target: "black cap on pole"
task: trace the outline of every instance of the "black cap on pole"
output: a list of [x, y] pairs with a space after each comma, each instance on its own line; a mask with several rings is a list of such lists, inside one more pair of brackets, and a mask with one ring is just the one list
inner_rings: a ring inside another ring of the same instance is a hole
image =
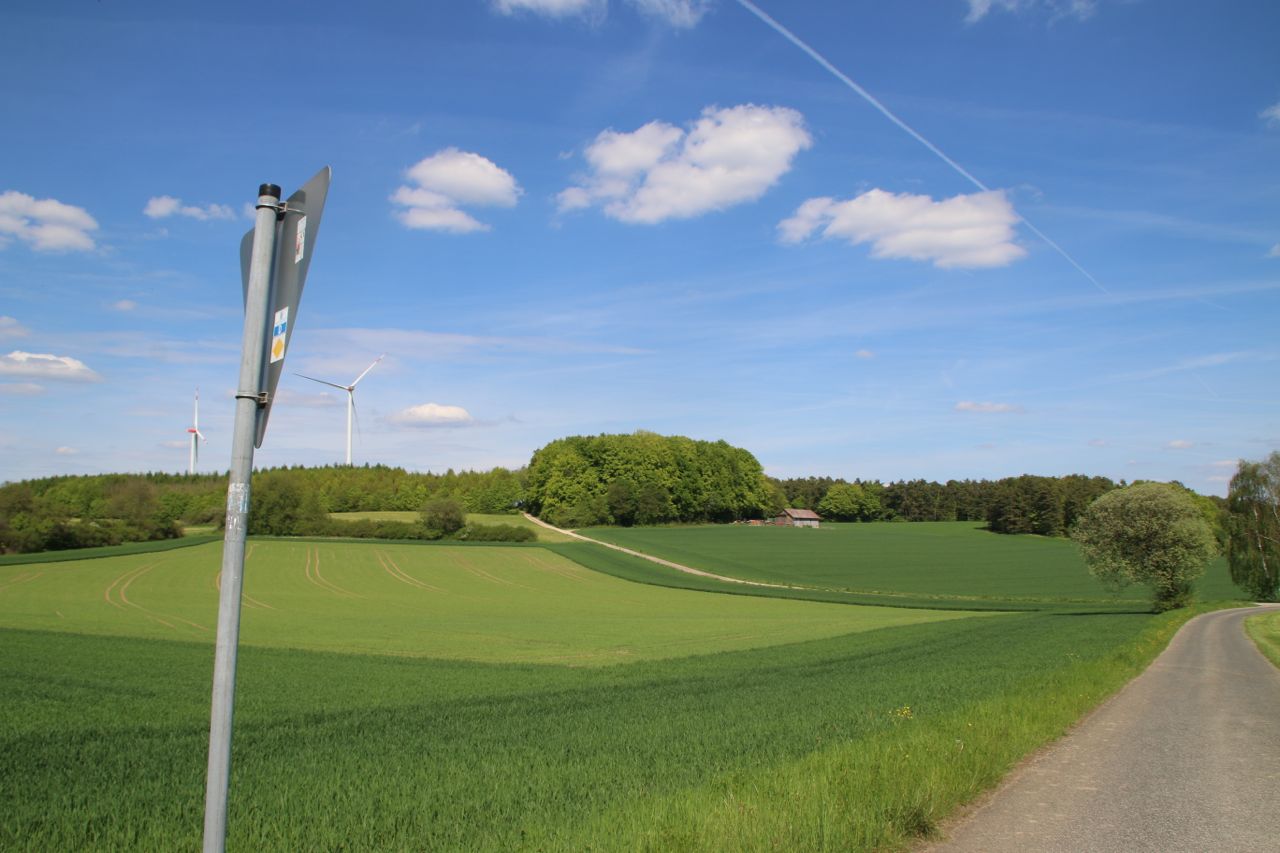
[[279, 199], [282, 191], [279, 186], [272, 184], [261, 184], [259, 190], [259, 196], [268, 196]]

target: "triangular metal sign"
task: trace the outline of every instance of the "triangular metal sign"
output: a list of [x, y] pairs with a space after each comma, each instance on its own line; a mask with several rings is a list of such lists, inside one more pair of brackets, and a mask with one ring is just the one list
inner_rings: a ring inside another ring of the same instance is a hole
[[[331, 168], [326, 166], [284, 202], [276, 226], [276, 247], [267, 320], [269, 326], [263, 358], [263, 373], [259, 387], [266, 392], [266, 402], [257, 411], [255, 447], [261, 447], [275, 393], [296, 321], [300, 300], [313, 253], [331, 177]], [[247, 301], [250, 264], [254, 234], [252, 228], [241, 241], [241, 262], [244, 293]]]

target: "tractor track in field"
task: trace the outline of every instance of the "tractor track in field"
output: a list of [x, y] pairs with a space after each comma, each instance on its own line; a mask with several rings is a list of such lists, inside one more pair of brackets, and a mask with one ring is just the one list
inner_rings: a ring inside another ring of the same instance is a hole
[[375, 555], [384, 570], [395, 579], [407, 585], [428, 591], [440, 593], [446, 593], [445, 589], [429, 584], [411, 576], [395, 563], [389, 554], [380, 550], [374, 550]]
[[9, 582], [0, 585], [0, 591], [4, 591], [10, 587], [35, 580], [44, 574], [43, 570], [29, 573], [25, 572], [12, 578]]
[[589, 574], [574, 570], [573, 568], [559, 567], [531, 556], [526, 553], [521, 555], [524, 561], [536, 570], [550, 574], [578, 583], [586, 583], [593, 579]]
[[466, 558], [456, 554], [451, 554], [450, 558], [453, 563], [474, 577], [489, 583], [510, 586], [532, 591], [532, 588], [518, 582], [497, 576], [477, 566]]
[[[256, 599], [246, 594], [242, 593], [242, 604], [251, 608], [256, 609], [277, 610], [277, 608], [265, 602]], [[222, 572], [220, 568], [214, 578], [214, 586], [217, 591], [221, 592]], [[257, 543], [250, 543], [244, 559], [247, 566], [247, 564], [257, 546]]]
[[211, 632], [210, 628], [182, 617], [153, 610], [129, 599], [128, 590], [132, 584], [162, 564], [164, 560], [159, 560], [132, 569], [115, 578], [103, 593], [105, 601], [118, 609], [137, 611], [150, 620], [176, 631], [185, 631], [176, 622], [207, 634]]
[[[259, 609], [275, 610], [278, 609], [267, 603], [260, 601], [242, 593], [242, 603], [250, 608]], [[222, 572], [220, 569], [216, 574], [214, 580], [214, 586], [217, 591], [221, 591]]]
[[358, 598], [364, 597], [347, 590], [324, 578], [320, 571], [320, 549], [307, 547], [306, 552], [306, 561], [304, 570], [307, 580], [316, 586], [339, 597]]

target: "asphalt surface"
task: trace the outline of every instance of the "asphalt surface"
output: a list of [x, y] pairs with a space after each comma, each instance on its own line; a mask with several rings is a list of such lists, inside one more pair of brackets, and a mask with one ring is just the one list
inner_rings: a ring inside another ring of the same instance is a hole
[[1187, 622], [1152, 666], [1064, 738], [1019, 768], [995, 793], [966, 816], [943, 829], [947, 839], [926, 849], [933, 853], [971, 851], [1033, 853], [1059, 851], [1074, 853], [1210, 851], [1280, 852], [1280, 671], [1262, 656], [1244, 632], [1242, 620], [1262, 607], [1208, 613]]

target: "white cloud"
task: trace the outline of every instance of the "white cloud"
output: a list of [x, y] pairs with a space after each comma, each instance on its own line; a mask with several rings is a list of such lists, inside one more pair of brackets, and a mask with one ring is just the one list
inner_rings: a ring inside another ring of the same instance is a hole
[[954, 407], [955, 411], [982, 413], [1018, 413], [1023, 411], [1022, 407], [1014, 404], [990, 402], [960, 401]]
[[392, 422], [402, 425], [416, 427], [461, 426], [473, 423], [472, 417], [463, 407], [433, 403], [426, 403], [402, 410], [391, 418]]
[[29, 334], [28, 330], [18, 322], [15, 318], [8, 316], [0, 316], [0, 337], [24, 337]]
[[870, 359], [875, 357], [875, 353], [868, 349], [860, 349], [855, 352], [855, 357], [862, 359]]
[[98, 223], [82, 208], [66, 204], [53, 199], [38, 199], [23, 193], [11, 190], [0, 194], [0, 250], [7, 245], [11, 236], [26, 242], [34, 251], [90, 251], [97, 245], [88, 233], [98, 229]]
[[1259, 112], [1259, 118], [1265, 121], [1268, 127], [1280, 127], [1280, 101]]
[[605, 5], [605, 0], [494, 0], [494, 8], [501, 13], [509, 15], [524, 11], [532, 12], [552, 17], [565, 17], [603, 9]]
[[122, 312], [130, 312], [136, 309], [138, 305], [134, 300], [123, 299], [111, 304], [111, 309]]
[[974, 23], [982, 19], [993, 9], [1008, 12], [1047, 11], [1053, 20], [1064, 18], [1074, 18], [1082, 21], [1092, 17], [1096, 10], [1098, 0], [967, 0], [969, 11], [965, 19], [968, 23]]
[[184, 205], [180, 198], [164, 195], [149, 199], [143, 211], [144, 215], [154, 219], [168, 218], [176, 215], [201, 221], [214, 220], [233, 220], [237, 218], [235, 211], [227, 205], [209, 204], [204, 206]]
[[607, 215], [625, 223], [654, 224], [669, 219], [690, 218], [759, 198], [789, 170], [794, 156], [812, 144], [801, 114], [790, 108], [745, 105], [721, 109], [708, 106], [689, 131], [655, 120], [628, 134], [606, 129], [584, 151], [592, 171], [559, 195], [560, 210], [567, 211], [600, 204]]
[[391, 197], [391, 201], [403, 207], [396, 215], [405, 226], [413, 229], [436, 230], [458, 233], [489, 230], [487, 226], [459, 208], [463, 206], [486, 206], [513, 207], [523, 192], [512, 175], [483, 156], [451, 147], [423, 159], [408, 169], [406, 175], [417, 186], [401, 185]]
[[1170, 449], [1187, 449], [1194, 446], [1194, 442], [1182, 439], [1172, 440], [1167, 443], [1166, 447]]
[[16, 350], [0, 358], [0, 376], [5, 376], [78, 382], [95, 382], [101, 380], [101, 376], [80, 361], [71, 357], [29, 353]]
[[1105, 447], [1109, 446], [1109, 442], [1104, 439], [1093, 439], [1088, 442], [1089, 446], [1098, 448]]
[[1027, 253], [1012, 241], [1019, 218], [1003, 191], [987, 191], [936, 201], [925, 195], [897, 194], [875, 188], [845, 202], [828, 197], [810, 198], [790, 217], [777, 225], [783, 243], [798, 243], [818, 233], [825, 238], [841, 238], [853, 244], [872, 243], [872, 258], [932, 261], [937, 268], [1006, 266]]
[[1280, 257], [1280, 242], [1271, 247], [1268, 253], [1268, 257]]
[[1211, 463], [1212, 467], [1216, 468], [1237, 469], [1240, 459], [1229, 459], [1227, 460], [1219, 460]]
[[0, 394], [19, 396], [32, 396], [42, 394], [45, 388], [35, 383], [28, 383], [0, 383]]
[[55, 449], [55, 454], [62, 456], [66, 456], [75, 455], [79, 453], [78, 449], [67, 446], [60, 446]]
[[[520, 12], [529, 12], [553, 18], [562, 18], [577, 16], [603, 18], [607, 10], [608, 0], [493, 0], [493, 7], [502, 14], [510, 15]], [[631, 4], [642, 13], [661, 19], [675, 27], [688, 28], [695, 26], [710, 7], [710, 0], [630, 0]]]
[[645, 13], [664, 20], [675, 27], [690, 28], [696, 25], [709, 8], [709, 0], [630, 0], [638, 9]]

